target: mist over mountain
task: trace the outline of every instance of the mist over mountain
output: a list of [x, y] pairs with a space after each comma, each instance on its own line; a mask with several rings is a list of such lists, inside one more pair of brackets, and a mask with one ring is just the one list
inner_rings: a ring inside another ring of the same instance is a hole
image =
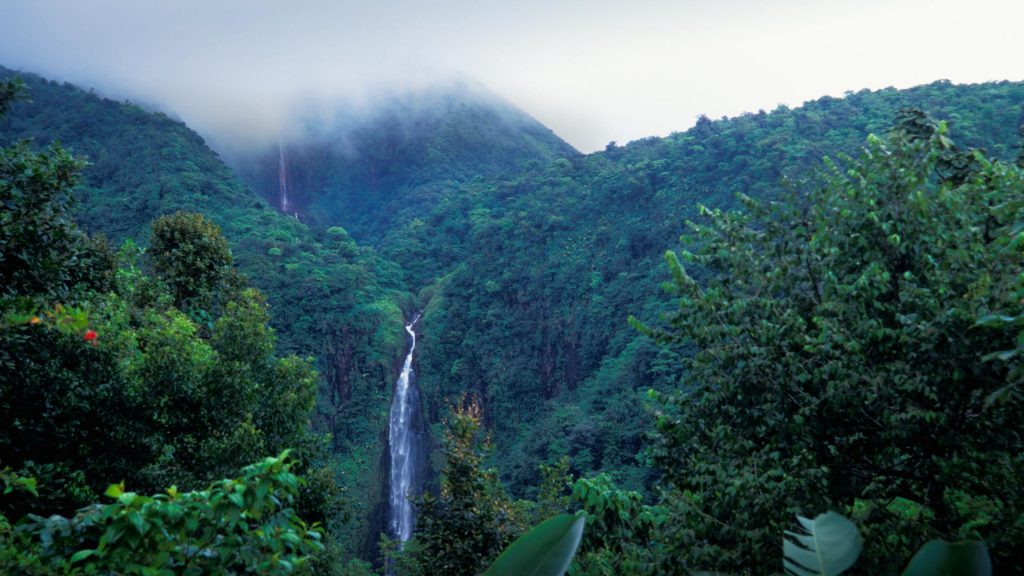
[[691, 127], [701, 113], [713, 118], [801, 103], [827, 94], [837, 98], [847, 89], [905, 88], [943, 78], [962, 83], [1021, 78], [1014, 56], [1024, 52], [1024, 39], [1017, 29], [1024, 7], [1012, 0], [977, 0], [970, 9], [957, 0], [911, 0], [816, 4], [800, 0], [659, 1], [599, 2], [584, 6], [573, 0], [480, 3], [464, 0], [428, 3], [301, 0], [293, 3], [221, 1], [170, 3], [105, 0], [84, 4], [50, 0], [8, 0], [0, 11], [0, 63], [97, 90], [116, 100], [153, 103], [165, 111], [172, 110], [212, 142], [244, 140], [266, 144], [288, 136], [287, 128], [310, 108], [343, 100], [367, 101], [384, 90], [413, 90], [455, 77], [475, 78], [535, 117], [581, 151], [596, 151], [614, 139], [620, 143]]
[[368, 111], [340, 108], [328, 118], [311, 118], [301, 121], [294, 137], [258, 151], [227, 153], [228, 161], [256, 192], [281, 209], [307, 222], [321, 226], [344, 226], [357, 240], [375, 243], [394, 228], [432, 209], [444, 187], [478, 178], [514, 173], [531, 163], [545, 164], [557, 157], [573, 157], [580, 154], [543, 125], [478, 84], [464, 81], [442, 84], [412, 92], [382, 94]]

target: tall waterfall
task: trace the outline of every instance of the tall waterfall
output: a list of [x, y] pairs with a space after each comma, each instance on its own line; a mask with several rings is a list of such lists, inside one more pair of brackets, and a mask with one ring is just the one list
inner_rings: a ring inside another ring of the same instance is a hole
[[413, 329], [419, 318], [418, 313], [405, 328], [410, 337], [410, 347], [399, 378], [396, 384], [390, 412], [389, 431], [389, 440], [391, 461], [390, 476], [390, 533], [402, 543], [406, 542], [413, 532], [414, 514], [412, 506], [408, 499], [418, 489], [419, 481], [416, 477], [418, 459], [422, 457], [418, 452], [420, 448], [415, 418], [419, 403], [418, 391], [415, 385], [412, 367], [413, 357], [416, 344], [416, 334]]
[[285, 159], [284, 149], [279, 143], [278, 147], [279, 151], [279, 166], [278, 175], [280, 207], [282, 212], [287, 214], [289, 209], [288, 200], [288, 182], [287, 167]]

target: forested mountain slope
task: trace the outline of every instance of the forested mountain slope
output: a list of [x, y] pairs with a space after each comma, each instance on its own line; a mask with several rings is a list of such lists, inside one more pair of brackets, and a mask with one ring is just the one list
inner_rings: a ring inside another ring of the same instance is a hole
[[[350, 539], [377, 538], [368, 520], [385, 487], [384, 428], [396, 361], [404, 349], [403, 313], [422, 310], [416, 372], [433, 438], [441, 438], [441, 423], [465, 392], [479, 399], [500, 460], [500, 471], [515, 496], [534, 496], [540, 480], [537, 465], [570, 455], [574, 474], [609, 473], [620, 486], [639, 489], [650, 485], [652, 471], [636, 459], [652, 418], [643, 408], [647, 390], [687, 385], [674, 349], [658, 347], [627, 324], [629, 313], [653, 323], [674, 305], [657, 287], [669, 278], [660, 259], [666, 249], [686, 249], [677, 239], [701, 206], [734, 207], [739, 193], [771, 201], [787, 190], [800, 195], [820, 184], [812, 177], [824, 157], [858, 153], [868, 134], [887, 132], [902, 108], [918, 108], [949, 123], [959, 146], [985, 149], [993, 158], [1012, 159], [1019, 150], [1018, 126], [1024, 123], [1024, 84], [1007, 82], [966, 86], [940, 82], [908, 90], [865, 91], [723, 120], [700, 119], [691, 130], [582, 156], [526, 115], [477, 92], [441, 91], [418, 95], [419, 100], [396, 99], [370, 116], [311, 129], [306, 138], [232, 160], [239, 177], [187, 127], [166, 117], [21, 73], [28, 83], [33, 103], [20, 103], [0, 124], [0, 141], [31, 137], [41, 144], [56, 139], [90, 161], [78, 190], [78, 218], [88, 230], [146, 243], [145, 230], [155, 217], [179, 210], [201, 211], [222, 227], [239, 267], [267, 294], [283, 351], [317, 355], [324, 379], [317, 420], [332, 433], [349, 489], [361, 506], [350, 529]], [[283, 189], [290, 193], [287, 214], [281, 214]]]
[[938, 82], [908, 90], [861, 91], [842, 98], [823, 98], [792, 110], [784, 108], [714, 122], [703, 117], [693, 129], [664, 138], [651, 138], [583, 157], [561, 159], [510, 178], [476, 182], [450, 189], [437, 206], [385, 239], [381, 250], [407, 270], [411, 278], [422, 279], [439, 270], [447, 272], [421, 294], [425, 305], [419, 380], [429, 413], [437, 422], [451, 398], [468, 389], [482, 397], [506, 479], [519, 494], [528, 494], [538, 481], [536, 465], [569, 454], [578, 473], [609, 471], [628, 487], [644, 484], [646, 469], [635, 459], [650, 418], [641, 407], [646, 389], [677, 383], [676, 363], [627, 324], [629, 313], [654, 322], [670, 303], [656, 287], [669, 278], [660, 259], [666, 249], [675, 247], [686, 220], [697, 216], [698, 206], [731, 207], [738, 193], [769, 199], [785, 189], [803, 191], [818, 184], [806, 177], [820, 169], [822, 157], [857, 152], [869, 133], [886, 133], [902, 108], [915, 107], [949, 123], [959, 145], [984, 148], [994, 157], [1013, 160], [1020, 144], [1017, 129], [1024, 121], [1024, 84], [1008, 82], [966, 86]]
[[[30, 101], [15, 103], [10, 113], [0, 121], [0, 142], [31, 138], [38, 147], [59, 140], [71, 153], [89, 160], [76, 191], [76, 219], [90, 232], [103, 232], [117, 244], [129, 238], [142, 245], [148, 244], [149, 224], [159, 216], [179, 211], [201, 212], [220, 226], [231, 246], [237, 267], [267, 296], [282, 351], [318, 358], [322, 377], [316, 421], [333, 435], [334, 452], [340, 455], [349, 486], [363, 495], [354, 501], [372, 507], [385, 482], [379, 475], [395, 361], [405, 348], [402, 307], [412, 306], [399, 269], [378, 257], [372, 250], [357, 245], [342, 228], [315, 231], [291, 217], [284, 216], [248, 189], [193, 130], [163, 115], [149, 112], [133, 104], [111, 101], [69, 85], [45, 80], [37, 76], [0, 68], [0, 78], [18, 76], [25, 81]], [[358, 519], [367, 517], [368, 510], [356, 510]]]
[[580, 154], [539, 122], [481, 86], [465, 81], [457, 81], [415, 91], [380, 96], [368, 109], [339, 109], [331, 117], [306, 119], [301, 135], [259, 152], [233, 154], [227, 159], [259, 194], [281, 208], [287, 196], [287, 211], [308, 222], [323, 226], [342, 225], [360, 242], [374, 244], [385, 234], [423, 212], [433, 209], [449, 186], [479, 177], [516, 173], [531, 163], [544, 164], [558, 156], [574, 157]]

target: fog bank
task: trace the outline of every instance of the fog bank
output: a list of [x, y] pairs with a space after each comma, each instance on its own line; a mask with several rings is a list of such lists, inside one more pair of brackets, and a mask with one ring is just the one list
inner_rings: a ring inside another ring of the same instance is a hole
[[600, 149], [610, 140], [624, 141], [688, 128], [699, 115], [732, 115], [864, 88], [905, 87], [944, 78], [960, 83], [1024, 78], [1018, 59], [1024, 52], [1023, 3], [1013, 0], [981, 0], [974, 2], [899, 0], [785, 0], [595, 1], [439, 2], [215, 1], [98, 0], [72, 3], [56, 0], [5, 0], [0, 8], [0, 64], [91, 87], [112, 97], [136, 100], [173, 113], [213, 140], [240, 142], [267, 141], [285, 136], [309, 110], [372, 107], [376, 94], [422, 88], [456, 77], [476, 79], [541, 121], [582, 151]]

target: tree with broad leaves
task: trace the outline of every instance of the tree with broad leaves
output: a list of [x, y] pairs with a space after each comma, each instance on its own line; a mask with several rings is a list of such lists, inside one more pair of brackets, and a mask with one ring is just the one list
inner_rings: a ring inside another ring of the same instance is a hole
[[[1020, 357], [990, 362], [991, 352], [1013, 349], [1018, 332], [977, 326], [978, 319], [994, 312], [1011, 318], [1021, 314], [1021, 272], [1024, 262], [1019, 229], [1001, 206], [1019, 205], [1024, 197], [1024, 170], [955, 147], [944, 125], [910, 112], [888, 138], [870, 137], [861, 157], [827, 162], [820, 187], [782, 203], [746, 201], [746, 212], [702, 211], [703, 220], [684, 241], [693, 251], [667, 255], [679, 306], [662, 327], [648, 331], [661, 342], [684, 350], [684, 389], [661, 396], [651, 460], [663, 473], [663, 488], [674, 519], [664, 524], [660, 543], [690, 565], [723, 570], [749, 570], [751, 559], [777, 557], [777, 537], [792, 516], [830, 509], [848, 513], [864, 531], [866, 553], [860, 566], [872, 573], [897, 572], [899, 561], [931, 537], [988, 541], [998, 571], [1010, 569], [1023, 535], [1020, 520], [1024, 505], [1024, 416], [1018, 403], [987, 403], [1019, 367]], [[765, 563], [755, 573], [775, 571], [775, 563]]]

